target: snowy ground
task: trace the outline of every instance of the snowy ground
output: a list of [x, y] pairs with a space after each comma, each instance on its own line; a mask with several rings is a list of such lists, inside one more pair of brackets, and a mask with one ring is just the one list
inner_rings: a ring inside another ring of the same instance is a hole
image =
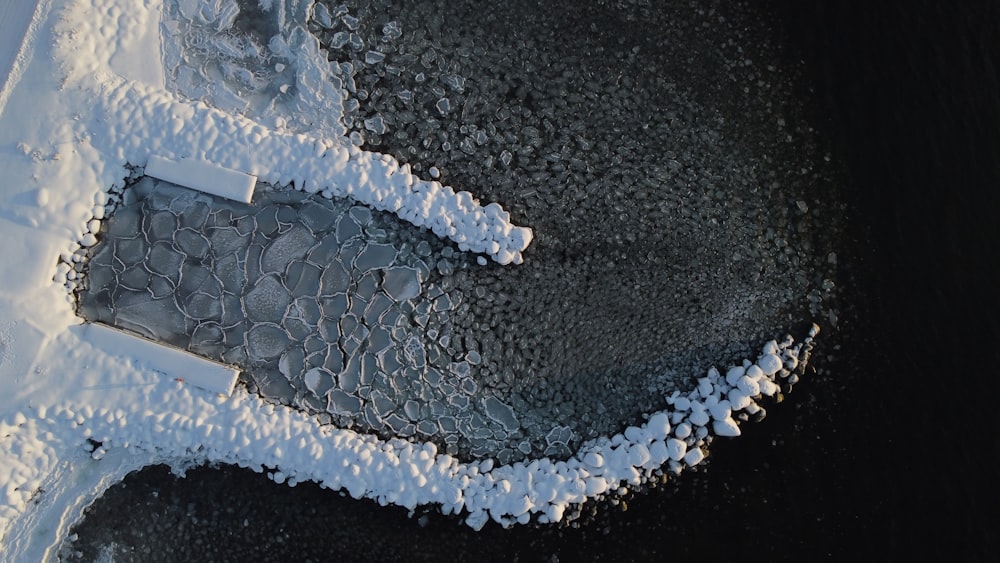
[[[5, 170], [0, 226], [4, 262], [0, 282], [0, 542], [11, 560], [49, 559], [85, 506], [128, 472], [153, 463], [187, 464], [214, 461], [267, 470], [277, 482], [316, 481], [352, 495], [409, 507], [438, 503], [443, 511], [464, 514], [469, 525], [480, 528], [490, 519], [504, 524], [560, 521], [567, 507], [701, 463], [710, 437], [739, 435], [739, 414], [755, 414], [757, 398], [776, 394], [778, 382], [807, 359], [815, 329], [803, 343], [769, 341], [755, 358], [721, 371], [705, 366], [705, 376], [667, 399], [668, 406], [612, 436], [590, 440], [567, 460], [534, 459], [502, 466], [489, 459], [465, 463], [430, 444], [385, 439], [325, 425], [304, 412], [266, 401], [240, 386], [229, 396], [213, 394], [179, 380], [184, 374], [163, 373], [162, 362], [100, 337], [76, 316], [70, 288], [79, 282], [75, 266], [97, 240], [109, 200], [130, 174], [125, 165], [144, 166], [151, 157], [192, 158], [328, 197], [346, 196], [451, 240], [458, 248], [513, 269], [520, 266], [535, 234], [496, 204], [482, 206], [472, 194], [419, 178], [392, 158], [362, 150], [324, 125], [311, 130], [289, 120], [260, 120], [181, 99], [167, 91], [161, 53], [161, 1], [99, 0], [62, 3], [39, 1], [0, 4], [0, 68], [9, 72], [0, 95], [0, 169]], [[303, 61], [300, 86], [325, 77], [308, 75], [309, 61]], [[310, 3], [289, 2], [290, 17]], [[199, 3], [182, 1], [170, 5], [189, 10]], [[303, 106], [308, 107], [309, 89], [302, 87]], [[219, 2], [223, 16], [231, 3]]]

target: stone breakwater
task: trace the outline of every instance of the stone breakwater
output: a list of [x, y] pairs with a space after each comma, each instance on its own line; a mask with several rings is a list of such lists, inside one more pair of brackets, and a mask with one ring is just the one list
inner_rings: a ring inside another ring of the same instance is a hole
[[311, 480], [334, 490], [344, 490], [353, 497], [412, 508], [426, 504], [437, 504], [445, 514], [464, 514], [467, 525], [479, 529], [491, 520], [506, 526], [536, 520], [543, 524], [575, 519], [581, 504], [622, 493], [629, 487], [639, 487], [704, 462], [706, 448], [716, 436], [738, 435], [739, 422], [760, 409], [758, 399], [777, 392], [779, 384], [807, 361], [817, 327], [801, 342], [767, 342], [756, 361], [747, 360], [724, 373], [711, 368], [692, 391], [671, 396], [669, 408], [650, 414], [644, 423], [628, 427], [622, 432], [585, 443], [575, 455], [561, 462], [546, 458], [500, 465], [491, 459], [466, 463], [439, 451], [432, 443], [416, 444], [396, 439], [384, 440], [343, 429], [317, 425], [312, 417], [299, 411], [263, 402], [241, 391], [230, 397], [214, 396], [176, 384], [153, 389], [147, 399], [191, 403], [190, 412], [160, 412], [137, 405], [77, 406], [65, 403], [37, 407], [37, 416], [30, 419], [21, 414], [0, 422], [0, 457], [18, 460], [8, 468], [8, 485], [0, 498], [0, 518], [13, 518], [38, 488], [37, 467], [53, 470], [60, 450], [85, 448], [96, 461], [113, 452], [132, 451], [147, 463], [176, 462], [179, 469], [198, 462], [229, 463], [264, 471], [277, 483]]

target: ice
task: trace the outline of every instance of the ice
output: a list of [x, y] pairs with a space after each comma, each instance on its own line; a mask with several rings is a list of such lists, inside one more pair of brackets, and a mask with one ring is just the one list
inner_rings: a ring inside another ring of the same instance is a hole
[[179, 269], [184, 257], [173, 250], [170, 244], [162, 242], [156, 242], [151, 247], [147, 264], [151, 271], [165, 276], [175, 281], [179, 281]]
[[450, 310], [453, 306], [451, 298], [448, 294], [444, 294], [437, 297], [434, 301], [434, 311], [439, 312], [444, 312]]
[[[149, 274], [140, 264], [129, 268], [121, 275], [119, 279], [122, 285], [127, 289], [133, 291], [143, 291], [147, 286], [149, 282]], [[100, 284], [97, 284], [92, 276], [91, 283], [100, 288]], [[92, 269], [91, 276], [95, 273]]]
[[194, 319], [215, 319], [220, 317], [222, 310], [221, 304], [217, 296], [210, 295], [205, 293], [195, 293], [186, 300], [184, 311], [188, 316]]
[[318, 331], [322, 339], [328, 342], [334, 342], [339, 341], [341, 334], [338, 321], [330, 318], [323, 318], [318, 324]]
[[397, 252], [393, 245], [385, 244], [370, 243], [365, 246], [354, 262], [356, 268], [361, 272], [368, 272], [372, 270], [386, 268], [392, 264], [396, 258]]
[[385, 311], [394, 305], [393, 300], [384, 293], [380, 291], [375, 294], [367, 305], [362, 316], [363, 321], [367, 326], [374, 327], [378, 324], [379, 320]]
[[[341, 332], [344, 337], [349, 337], [353, 334], [355, 330], [360, 324], [358, 317], [352, 313], [349, 312], [340, 318], [340, 328]], [[352, 299], [352, 303], [359, 303], [357, 298]]]
[[376, 116], [364, 120], [364, 125], [367, 130], [377, 135], [383, 135], [386, 131], [386, 126], [382, 116]]
[[368, 338], [367, 347], [368, 353], [376, 355], [389, 347], [393, 344], [390, 333], [385, 329], [379, 326], [375, 326], [370, 332]]
[[305, 225], [315, 233], [328, 230], [334, 223], [337, 218], [337, 214], [331, 209], [321, 203], [311, 201], [307, 201], [300, 207], [298, 212], [301, 220]]
[[181, 275], [178, 290], [178, 297], [200, 291], [206, 292], [212, 294], [217, 298], [221, 296], [221, 288], [216, 280], [211, 277], [211, 270], [191, 259], [185, 259], [181, 265], [180, 272]]
[[466, 361], [459, 362], [455, 362], [451, 363], [450, 370], [459, 377], [462, 378], [468, 377], [470, 372], [470, 364]]
[[152, 240], [174, 241], [174, 234], [177, 230], [177, 218], [171, 213], [167, 211], [160, 211], [153, 214], [149, 221], [149, 233]]
[[333, 27], [333, 20], [330, 12], [327, 6], [321, 2], [313, 3], [313, 16], [318, 24], [324, 28], [329, 29]]
[[315, 331], [315, 327], [304, 323], [301, 319], [287, 315], [286, 315], [281, 324], [288, 333], [292, 340], [301, 341], [307, 338]]
[[350, 299], [346, 293], [340, 293], [332, 296], [323, 298], [321, 302], [321, 309], [324, 316], [335, 321], [340, 319], [348, 310], [350, 305]]
[[383, 419], [385, 423], [392, 431], [392, 432], [398, 435], [402, 434], [403, 429], [408, 425], [408, 421], [397, 413], [393, 412]]
[[546, 443], [550, 446], [567, 446], [573, 438], [574, 434], [571, 428], [567, 426], [557, 426], [552, 428], [546, 436]]
[[351, 311], [359, 318], [363, 316], [366, 305], [374, 296], [378, 289], [377, 272], [368, 271], [362, 275], [353, 288], [352, 296], [357, 298], [355, 304], [356, 308]]
[[412, 421], [418, 421], [420, 418], [420, 405], [417, 401], [411, 400], [407, 400], [403, 407], [404, 412], [408, 418]]
[[249, 241], [249, 237], [240, 233], [236, 228], [215, 228], [208, 231], [207, 236], [212, 248], [212, 252], [217, 256], [225, 256], [238, 250], [245, 248]]
[[352, 51], [360, 51], [364, 49], [365, 43], [363, 39], [359, 34], [352, 32], [349, 36], [348, 41], [348, 45]]
[[371, 352], [366, 350], [365, 354], [361, 356], [359, 372], [359, 382], [361, 386], [369, 387], [374, 381], [378, 373], [378, 366], [376, 357]]
[[457, 93], [463, 93], [465, 89], [465, 81], [464, 77], [454, 74], [445, 74], [441, 76], [441, 81], [447, 85], [452, 90]]
[[[132, 239], [138, 236], [140, 232], [140, 225], [141, 217], [138, 209], [130, 206], [118, 209], [115, 214], [115, 221], [108, 224], [108, 236], [118, 239]], [[132, 191], [136, 191], [134, 187]]]
[[198, 325], [192, 334], [191, 342], [195, 345], [222, 343], [223, 339], [223, 332], [219, 326], [213, 322], [205, 322]]
[[322, 296], [332, 296], [345, 293], [350, 287], [352, 280], [350, 274], [339, 261], [335, 261], [324, 267], [321, 277], [321, 283], [320, 290]]
[[279, 326], [271, 324], [256, 324], [246, 333], [246, 342], [249, 357], [256, 360], [267, 360], [278, 357], [288, 346], [292, 342], [288, 334]]
[[310, 296], [314, 297], [319, 294], [322, 270], [317, 266], [304, 262], [292, 262], [288, 267], [286, 274], [286, 285], [294, 297]]
[[343, 352], [336, 343], [328, 346], [326, 355], [323, 364], [324, 368], [335, 374], [339, 373], [343, 370], [345, 365]]
[[360, 384], [361, 374], [361, 366], [359, 357], [355, 356], [350, 358], [342, 372], [338, 373], [338, 387], [344, 391], [352, 394], [356, 392]]
[[272, 206], [267, 206], [260, 209], [254, 216], [256, 224], [256, 232], [265, 238], [255, 237], [255, 243], [263, 244], [268, 239], [272, 239], [276, 237], [279, 228], [279, 224], [276, 216], [277, 210]]
[[278, 370], [287, 379], [291, 381], [299, 376], [305, 369], [305, 355], [303, 350], [298, 347], [292, 347], [285, 352], [281, 357], [278, 363]]
[[114, 239], [114, 256], [127, 265], [133, 265], [142, 262], [146, 257], [148, 246], [143, 237], [138, 237], [131, 239]]
[[310, 247], [314, 244], [315, 240], [309, 230], [303, 226], [297, 224], [273, 240], [265, 247], [261, 260], [261, 268], [264, 273], [283, 273], [290, 261], [304, 258]]
[[327, 394], [328, 400], [328, 408], [332, 413], [347, 416], [352, 416], [361, 409], [362, 404], [361, 400], [357, 397], [350, 395], [339, 389], [333, 389]]
[[309, 326], [315, 327], [321, 318], [321, 313], [319, 304], [312, 296], [307, 297], [300, 297], [295, 299], [289, 312], [292, 317], [297, 318]]
[[400, 24], [394, 20], [387, 23], [383, 26], [382, 31], [385, 40], [390, 41], [398, 39], [402, 36], [402, 32]]
[[175, 293], [177, 288], [175, 280], [159, 275], [155, 274], [151, 276], [148, 288], [150, 295], [157, 300], [170, 298]]
[[254, 380], [260, 394], [265, 397], [279, 401], [284, 404], [290, 403], [293, 399], [295, 395], [295, 389], [280, 373], [270, 372]]
[[333, 388], [333, 378], [331, 374], [323, 369], [314, 368], [305, 373], [303, 380], [307, 388], [315, 395], [320, 397], [324, 395]]
[[340, 249], [340, 242], [336, 234], [331, 233], [327, 235], [315, 246], [310, 250], [307, 257], [310, 262], [322, 267], [329, 264], [335, 260]]
[[346, 269], [354, 269], [354, 261], [364, 248], [365, 242], [360, 238], [355, 238], [345, 243], [344, 243], [340, 250], [339, 259], [343, 264]]
[[343, 335], [339, 341], [340, 347], [348, 357], [354, 356], [360, 349], [362, 344], [362, 340], [356, 337], [357, 336], [353, 333]]
[[224, 254], [215, 263], [214, 268], [214, 272], [223, 285], [223, 288], [231, 294], [236, 294], [241, 293], [246, 282], [246, 276], [235, 255], [231, 254]]
[[339, 31], [334, 33], [330, 42], [330, 46], [334, 49], [340, 49], [347, 45], [349, 38], [349, 34], [344, 31]]
[[399, 266], [390, 268], [384, 271], [383, 276], [382, 289], [393, 299], [398, 302], [416, 298], [420, 293], [421, 287], [418, 272], [415, 268], [403, 266]]
[[188, 257], [199, 259], [205, 257], [209, 251], [209, 244], [206, 238], [199, 233], [191, 229], [185, 228], [176, 231], [174, 237], [174, 241], [178, 248]]
[[410, 363], [417, 368], [423, 368], [426, 364], [426, 351], [420, 339], [414, 336], [410, 336], [406, 341], [403, 348], [405, 356]]
[[158, 299], [128, 304], [121, 304], [115, 308], [115, 324], [127, 328], [133, 328], [144, 335], [148, 335], [157, 340], [169, 342], [175, 342], [185, 331], [184, 317], [172, 299]]
[[[110, 264], [99, 264], [95, 262], [91, 265], [89, 276], [89, 283], [95, 290], [103, 288], [110, 288], [114, 282], [116, 276]], [[110, 259], [111, 255], [110, 248], [107, 248], [105, 259]]]
[[522, 426], [514, 415], [514, 410], [507, 404], [494, 397], [487, 397], [483, 402], [483, 406], [486, 411], [486, 415], [503, 425], [505, 431], [512, 432]]
[[248, 291], [243, 299], [244, 306], [248, 319], [257, 322], [269, 321], [274, 322], [280, 321], [291, 301], [291, 297], [287, 291], [276, 276], [270, 275], [259, 279], [254, 287]]
[[[171, 205], [171, 211], [177, 216], [179, 228], [200, 231], [203, 227], [210, 213], [209, 207], [213, 199], [205, 195], [199, 195], [185, 194], [187, 197], [176, 199]], [[174, 205], [183, 201], [182, 205]]]

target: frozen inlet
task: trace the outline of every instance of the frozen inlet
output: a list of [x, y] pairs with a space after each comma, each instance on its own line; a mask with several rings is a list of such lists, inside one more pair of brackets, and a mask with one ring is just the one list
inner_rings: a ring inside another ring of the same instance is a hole
[[171, 347], [98, 323], [90, 323], [86, 330], [86, 338], [92, 344], [104, 350], [109, 354], [137, 358], [148, 367], [211, 392], [230, 395], [241, 371], [233, 367], [205, 359], [185, 351]]
[[150, 156], [145, 169], [146, 174], [160, 179], [217, 196], [250, 204], [257, 180], [256, 176], [251, 175], [219, 166], [206, 161], [189, 158], [176, 161], [157, 156]]

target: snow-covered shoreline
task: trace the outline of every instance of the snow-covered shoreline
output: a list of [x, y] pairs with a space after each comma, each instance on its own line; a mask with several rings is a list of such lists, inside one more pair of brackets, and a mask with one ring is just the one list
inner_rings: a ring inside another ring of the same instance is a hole
[[460, 249], [487, 255], [500, 264], [518, 264], [533, 235], [530, 229], [514, 225], [508, 213], [495, 204], [483, 206], [469, 193], [419, 179], [389, 157], [367, 152], [342, 141], [282, 132], [201, 104], [182, 101], [164, 90], [156, 50], [161, 1], [96, 0], [54, 7], [43, 0], [30, 23], [30, 56], [17, 60], [0, 105], [0, 165], [10, 181], [0, 211], [6, 267], [0, 281], [0, 482], [0, 545], [12, 558], [47, 559], [89, 502], [128, 472], [150, 464], [230, 463], [267, 472], [276, 482], [316, 481], [327, 487], [405, 507], [438, 503], [444, 512], [466, 514], [467, 524], [478, 529], [491, 519], [502, 524], [560, 521], [567, 507], [641, 484], [659, 472], [677, 473], [701, 462], [711, 437], [739, 435], [740, 413], [754, 415], [758, 397], [775, 394], [778, 382], [808, 358], [816, 328], [801, 344], [769, 342], [757, 357], [723, 373], [712, 369], [688, 391], [668, 398], [669, 408], [615, 436], [591, 441], [567, 461], [543, 460], [494, 467], [492, 461], [463, 463], [429, 445], [377, 438], [323, 425], [299, 411], [269, 404], [239, 388], [231, 397], [220, 397], [162, 376], [140, 358], [98, 347], [88, 340], [65, 289], [66, 264], [79, 260], [78, 245], [103, 216], [109, 186], [122, 184], [127, 164], [142, 165], [152, 155], [176, 159], [192, 157], [256, 175], [263, 181], [336, 197], [348, 196], [453, 240]]

